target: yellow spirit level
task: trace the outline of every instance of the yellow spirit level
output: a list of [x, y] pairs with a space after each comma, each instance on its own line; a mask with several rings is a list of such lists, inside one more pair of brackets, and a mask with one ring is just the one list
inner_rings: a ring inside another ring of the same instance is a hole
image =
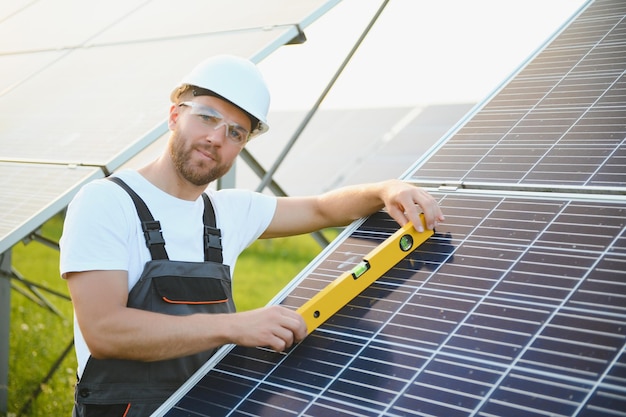
[[297, 311], [305, 320], [309, 334], [339, 310], [385, 273], [435, 233], [426, 229], [424, 217], [420, 215], [421, 221], [425, 232], [418, 232], [410, 222], [401, 228], [366, 255], [361, 262], [351, 269], [338, 277], [298, 309]]

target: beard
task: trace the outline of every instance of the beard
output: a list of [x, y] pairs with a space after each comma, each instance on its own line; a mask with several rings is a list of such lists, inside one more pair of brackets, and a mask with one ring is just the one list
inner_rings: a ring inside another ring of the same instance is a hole
[[172, 135], [169, 146], [170, 156], [176, 169], [183, 178], [192, 184], [198, 186], [206, 186], [226, 174], [230, 169], [232, 164], [225, 164], [221, 163], [221, 159], [217, 153], [212, 151], [211, 146], [201, 146], [202, 150], [211, 154], [214, 158], [216, 164], [213, 168], [209, 168], [209, 161], [203, 160], [194, 162], [192, 159], [195, 147], [191, 146], [186, 146], [186, 141], [181, 139], [179, 132], [175, 131]]

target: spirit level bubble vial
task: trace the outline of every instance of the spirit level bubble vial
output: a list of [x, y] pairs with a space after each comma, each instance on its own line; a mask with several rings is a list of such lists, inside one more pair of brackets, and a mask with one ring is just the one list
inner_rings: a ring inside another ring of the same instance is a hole
[[366, 255], [360, 263], [338, 277], [298, 309], [297, 311], [304, 319], [307, 325], [307, 330], [309, 334], [389, 270], [430, 237], [435, 232], [426, 229], [424, 217], [420, 214], [420, 219], [424, 228], [424, 232], [418, 232], [410, 222], [401, 228]]

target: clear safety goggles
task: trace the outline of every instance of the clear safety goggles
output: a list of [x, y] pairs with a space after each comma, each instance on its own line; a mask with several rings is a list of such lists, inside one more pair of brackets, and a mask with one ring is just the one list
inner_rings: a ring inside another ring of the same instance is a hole
[[179, 106], [190, 107], [190, 114], [198, 116], [198, 117], [202, 124], [211, 129], [216, 130], [225, 125], [226, 133], [226, 137], [234, 143], [238, 145], [245, 144], [250, 136], [250, 132], [243, 127], [235, 123], [232, 123], [226, 120], [223, 115], [213, 108], [201, 104], [196, 102], [187, 101], [179, 103]]

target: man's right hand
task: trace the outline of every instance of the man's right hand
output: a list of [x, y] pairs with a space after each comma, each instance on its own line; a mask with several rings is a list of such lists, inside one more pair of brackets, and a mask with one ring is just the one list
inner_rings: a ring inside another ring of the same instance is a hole
[[297, 312], [281, 306], [269, 306], [253, 310], [232, 314], [230, 318], [231, 323], [230, 330], [232, 333], [230, 338], [232, 343], [243, 346], [254, 347], [268, 347], [278, 352], [286, 350], [294, 344], [304, 339], [307, 334], [307, 329], [304, 320]]

